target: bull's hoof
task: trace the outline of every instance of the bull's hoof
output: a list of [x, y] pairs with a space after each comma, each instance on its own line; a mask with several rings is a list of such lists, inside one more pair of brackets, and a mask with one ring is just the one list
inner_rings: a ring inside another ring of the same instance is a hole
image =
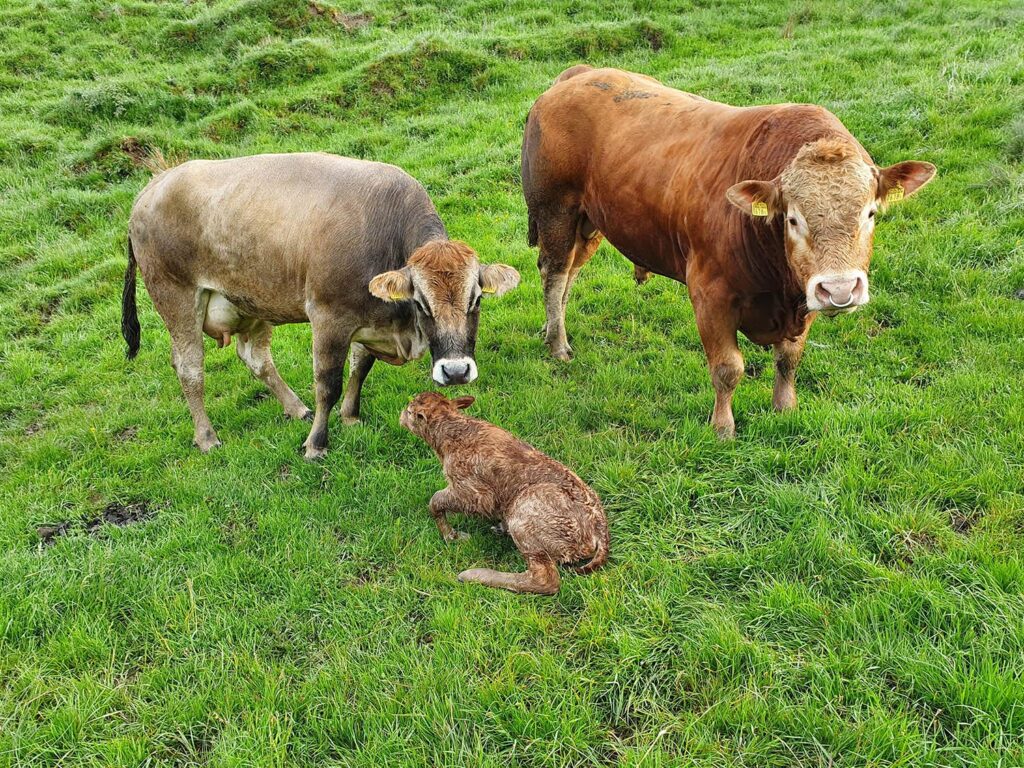
[[285, 414], [289, 419], [297, 420], [312, 421], [314, 415], [313, 411], [307, 408], [302, 408], [304, 409], [286, 411]]
[[729, 440], [734, 440], [736, 433], [734, 424], [725, 424], [723, 425], [713, 425], [716, 435], [719, 439], [724, 441]]
[[357, 414], [357, 416], [341, 416], [341, 423], [345, 426], [354, 426], [358, 425], [362, 423], [360, 418]]
[[573, 356], [573, 350], [567, 345], [565, 346], [551, 349], [551, 356], [558, 360], [567, 362], [572, 360]]

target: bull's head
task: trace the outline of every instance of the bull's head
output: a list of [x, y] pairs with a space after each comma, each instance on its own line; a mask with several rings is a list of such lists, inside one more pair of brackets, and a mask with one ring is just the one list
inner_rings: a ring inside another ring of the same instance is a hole
[[456, 241], [432, 241], [414, 251], [405, 267], [378, 275], [370, 281], [369, 290], [371, 294], [387, 302], [413, 302], [415, 321], [428, 340], [433, 361], [432, 378], [440, 385], [464, 384], [472, 381], [478, 376], [474, 357], [481, 298], [500, 296], [518, 285], [521, 276], [514, 268], [501, 264], [481, 265], [475, 252], [466, 244]]
[[887, 205], [912, 195], [934, 177], [936, 167], [928, 162], [906, 161], [882, 169], [867, 161], [860, 149], [849, 139], [821, 139], [805, 145], [780, 175], [771, 181], [751, 180], [741, 182], [727, 189], [728, 200], [747, 214], [769, 221], [778, 215], [785, 217], [784, 232], [786, 255], [791, 268], [805, 290], [808, 310], [832, 314], [855, 309], [869, 301], [867, 272], [872, 253], [876, 213]]

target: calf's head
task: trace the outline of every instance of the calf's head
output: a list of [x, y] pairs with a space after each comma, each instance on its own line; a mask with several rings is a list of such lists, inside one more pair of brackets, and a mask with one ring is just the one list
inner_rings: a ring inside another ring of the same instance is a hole
[[474, 401], [473, 396], [466, 396], [455, 398], [450, 400], [438, 392], [423, 392], [413, 398], [408, 405], [402, 412], [399, 418], [400, 425], [421, 438], [425, 438], [438, 423], [442, 422], [448, 417], [469, 407]]
[[516, 269], [502, 264], [481, 265], [475, 252], [466, 244], [456, 241], [432, 241], [413, 252], [404, 268], [377, 275], [370, 281], [369, 290], [372, 295], [387, 302], [412, 302], [415, 321], [428, 340], [433, 361], [432, 378], [440, 385], [464, 384], [472, 381], [478, 376], [474, 357], [481, 298], [500, 296], [518, 285], [520, 277]]
[[906, 161], [882, 169], [866, 160], [859, 148], [846, 138], [820, 140], [804, 145], [783, 172], [772, 181], [750, 180], [738, 183], [727, 190], [727, 200], [749, 215], [771, 221], [777, 216], [783, 217], [786, 255], [791, 268], [805, 290], [808, 310], [832, 314], [855, 309], [869, 300], [867, 272], [872, 253], [875, 218], [880, 209], [913, 194], [933, 178], [936, 166], [926, 162]]

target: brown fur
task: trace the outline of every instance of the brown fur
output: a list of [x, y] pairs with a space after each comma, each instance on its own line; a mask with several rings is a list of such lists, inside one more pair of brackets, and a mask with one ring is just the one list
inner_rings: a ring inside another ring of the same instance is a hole
[[590, 560], [575, 570], [588, 574], [606, 563], [609, 544], [607, 520], [598, 495], [571, 470], [494, 425], [461, 413], [474, 401], [470, 396], [450, 400], [435, 391], [418, 394], [403, 412], [399, 422], [430, 445], [441, 460], [448, 487], [434, 494], [429, 507], [443, 539], [451, 542], [463, 536], [448, 523], [447, 513], [465, 513], [497, 521], [498, 527], [510, 535], [526, 561], [527, 571], [516, 575], [486, 569], [471, 569], [460, 574], [458, 579], [521, 592], [555, 594], [561, 584], [556, 564]]
[[[778, 365], [774, 405], [779, 410], [796, 406], [795, 372], [816, 308], [839, 311], [868, 299], [866, 272], [871, 255], [875, 208], [884, 208], [887, 191], [899, 183], [907, 197], [933, 178], [934, 165], [911, 161], [881, 169], [836, 117], [820, 106], [789, 104], [738, 108], [669, 88], [648, 77], [615, 69], [595, 69], [581, 65], [565, 71], [534, 105], [527, 120], [522, 149], [523, 192], [528, 206], [528, 242], [538, 245], [547, 320], [544, 331], [551, 354], [566, 361], [572, 356], [565, 330], [565, 307], [574, 279], [604, 236], [634, 264], [638, 284], [654, 272], [687, 284], [717, 397], [711, 423], [722, 437], [735, 434], [731, 397], [744, 369], [736, 335], [740, 331], [757, 344], [774, 346]], [[754, 216], [754, 202], [766, 204], [768, 216]], [[811, 286], [825, 286], [823, 295], [806, 296]], [[840, 301], [822, 305], [834, 289]]]

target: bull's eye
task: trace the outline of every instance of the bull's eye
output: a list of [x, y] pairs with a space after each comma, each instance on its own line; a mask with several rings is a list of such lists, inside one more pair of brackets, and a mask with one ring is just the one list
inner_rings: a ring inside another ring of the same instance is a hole
[[790, 216], [788, 219], [788, 223], [791, 227], [796, 228], [798, 225], [798, 221], [796, 217]]
[[475, 299], [471, 303], [469, 311], [474, 312], [480, 309], [482, 295], [477, 295]]
[[429, 318], [432, 314], [426, 304], [418, 299], [415, 299], [415, 304], [423, 314]]

